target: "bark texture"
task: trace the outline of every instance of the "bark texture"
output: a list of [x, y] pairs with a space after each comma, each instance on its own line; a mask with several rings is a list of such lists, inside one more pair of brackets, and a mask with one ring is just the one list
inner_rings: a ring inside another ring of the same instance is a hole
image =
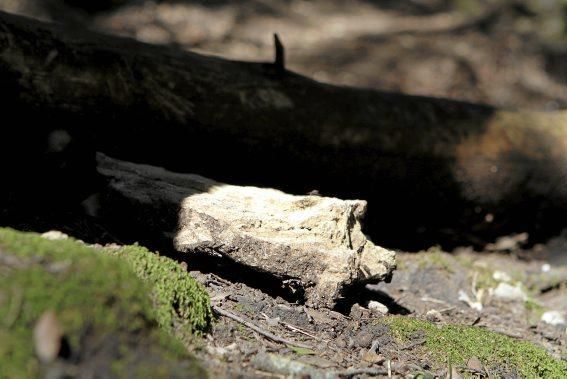
[[[433, 98], [411, 96], [322, 84], [290, 72], [282, 72], [271, 64], [236, 62], [38, 22], [0, 13], [0, 94], [3, 107], [3, 159], [16, 163], [7, 178], [25, 189], [39, 181], [49, 189], [55, 183], [66, 183], [49, 192], [55, 198], [67, 186], [91, 188], [87, 179], [76, 180], [94, 172], [94, 151], [100, 151], [122, 159], [165, 167], [177, 171], [198, 173], [227, 183], [268, 186], [299, 194], [315, 189], [325, 195], [368, 200], [369, 208], [366, 229], [377, 243], [407, 248], [422, 247], [454, 235], [487, 238], [514, 230], [551, 234], [567, 224], [567, 112], [535, 113], [504, 111], [485, 106]], [[62, 130], [71, 137], [66, 149], [53, 149], [53, 129]], [[60, 157], [63, 151], [77, 157], [70, 162]]]

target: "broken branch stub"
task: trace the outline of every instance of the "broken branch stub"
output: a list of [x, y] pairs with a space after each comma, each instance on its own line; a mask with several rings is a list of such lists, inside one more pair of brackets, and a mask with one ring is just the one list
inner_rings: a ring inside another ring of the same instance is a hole
[[395, 254], [389, 250], [376, 246], [362, 233], [360, 221], [366, 212], [366, 202], [361, 200], [350, 200], [313, 196], [295, 196], [272, 189], [235, 186], [218, 183], [207, 191], [185, 198], [182, 204], [180, 215], [180, 228], [175, 239], [175, 249], [184, 252], [200, 251], [227, 257], [239, 263], [274, 275], [282, 279], [295, 279], [305, 289], [307, 301], [312, 306], [332, 307], [338, 299], [343, 288], [355, 282], [376, 282], [388, 279], [395, 267]]

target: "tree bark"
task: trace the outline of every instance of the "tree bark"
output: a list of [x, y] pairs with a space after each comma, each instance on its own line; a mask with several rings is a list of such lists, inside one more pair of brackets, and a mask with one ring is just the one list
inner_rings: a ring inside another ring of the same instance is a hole
[[[266, 63], [235, 62], [41, 22], [0, 12], [0, 99], [3, 106], [3, 161], [14, 167], [5, 173], [13, 188], [26, 189], [38, 182], [51, 189], [50, 196], [68, 198], [62, 187], [84, 187], [84, 193], [91, 191], [90, 174], [95, 172], [94, 155], [95, 150], [121, 159], [161, 166], [177, 171], [197, 173], [223, 182], [274, 187], [300, 195], [314, 189], [325, 195], [368, 200], [369, 213], [365, 228], [379, 245], [415, 248], [454, 239], [461, 243], [466, 235], [487, 239], [510, 231], [527, 231], [540, 237], [566, 226], [567, 214], [567, 112], [539, 113], [505, 111], [482, 105], [323, 84]], [[54, 141], [53, 132], [70, 136], [63, 150]], [[12, 190], [11, 197], [21, 192]]]

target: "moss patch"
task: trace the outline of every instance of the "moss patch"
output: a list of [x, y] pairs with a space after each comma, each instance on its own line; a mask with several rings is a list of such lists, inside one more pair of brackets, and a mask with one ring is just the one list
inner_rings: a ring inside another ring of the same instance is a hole
[[176, 262], [168, 258], [159, 256], [140, 246], [134, 245], [123, 247], [117, 250], [110, 250], [113, 254], [121, 258], [131, 266], [140, 279], [149, 284], [152, 290], [151, 294], [155, 305], [157, 322], [168, 331], [173, 331], [184, 336], [206, 330], [210, 325], [213, 317], [209, 297], [202, 285], [189, 276], [185, 270]]
[[435, 267], [448, 273], [453, 274], [454, 272], [454, 264], [450, 261], [451, 257], [438, 246], [432, 246], [427, 250], [419, 254], [420, 258], [419, 263], [419, 268], [431, 267]]
[[[109, 254], [107, 250], [97, 250], [71, 239], [49, 241], [35, 234], [0, 228], [0, 377], [36, 377], [49, 368], [39, 363], [35, 356], [32, 334], [37, 321], [46, 310], [54, 310], [70, 347], [70, 356], [66, 363], [80, 366], [87, 363], [100, 376], [120, 375], [142, 366], [146, 367], [145, 374], [162, 374], [203, 377], [204, 373], [194, 359], [187, 354], [182, 344], [162, 330], [157, 325], [173, 325], [173, 314], [178, 313], [177, 319], [187, 331], [196, 331], [206, 327], [211, 318], [207, 295], [185, 274], [185, 278], [171, 265], [175, 262], [158, 257], [139, 247], [126, 247]], [[171, 274], [160, 279], [158, 264], [164, 264], [163, 270], [170, 270]], [[191, 298], [198, 293], [199, 298]], [[185, 295], [178, 294], [186, 290]], [[194, 306], [192, 310], [185, 308]]]
[[469, 358], [476, 356], [495, 377], [500, 377], [512, 374], [513, 375], [528, 378], [542, 377], [549, 378], [562, 378], [567, 377], [567, 362], [555, 360], [547, 354], [545, 350], [528, 342], [515, 340], [506, 336], [479, 328], [457, 325], [438, 326], [429, 322], [408, 317], [393, 316], [385, 318], [381, 321], [389, 325], [394, 336], [401, 341], [408, 341], [414, 336], [419, 335], [425, 338], [424, 348], [431, 353], [432, 358], [440, 365], [446, 367], [449, 362], [453, 365], [465, 365]]

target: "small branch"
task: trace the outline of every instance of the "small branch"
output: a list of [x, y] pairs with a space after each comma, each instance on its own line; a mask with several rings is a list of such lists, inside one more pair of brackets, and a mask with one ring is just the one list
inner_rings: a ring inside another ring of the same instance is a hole
[[353, 368], [342, 371], [336, 371], [332, 373], [340, 377], [351, 377], [357, 375], [365, 375], [363, 374], [374, 376], [387, 375], [388, 371], [384, 369], [362, 368]]
[[312, 349], [311, 346], [289, 340], [278, 336], [273, 334], [246, 320], [229, 311], [223, 309], [217, 306], [213, 305], [212, 307], [214, 311], [220, 315], [227, 317], [242, 324], [266, 337], [276, 342], [282, 343], [282, 344], [294, 346], [308, 349]]
[[427, 341], [424, 339], [414, 342], [400, 348], [403, 350], [406, 350], [411, 349], [417, 346], [424, 344]]
[[285, 49], [277, 33], [274, 33], [275, 56], [274, 65], [277, 71], [282, 72], [286, 71], [285, 70]]
[[[329, 341], [318, 337], [298, 327], [280, 320], [277, 322], [281, 325], [282, 325], [295, 332], [303, 334], [319, 341], [325, 342], [329, 342]], [[267, 320], [269, 319], [269, 316], [264, 313], [261, 313], [263, 317]]]

